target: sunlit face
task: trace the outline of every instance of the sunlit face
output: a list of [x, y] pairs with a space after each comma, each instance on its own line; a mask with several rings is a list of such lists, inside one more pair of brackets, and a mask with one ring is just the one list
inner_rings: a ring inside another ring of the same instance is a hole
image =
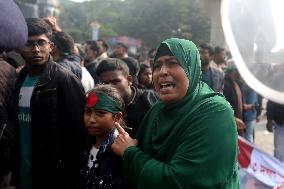
[[189, 81], [185, 72], [181, 66], [176, 58], [172, 56], [160, 56], [162, 57], [158, 58], [154, 64], [153, 73], [153, 77], [154, 87], [158, 94], [161, 100], [162, 101], [166, 103], [173, 103], [178, 101], [182, 99], [186, 94], [189, 87]]
[[96, 53], [91, 49], [91, 45], [87, 44], [85, 46], [85, 51], [86, 57], [88, 60], [92, 60], [96, 58]]
[[19, 51], [24, 59], [25, 59], [26, 63], [31, 66], [38, 66], [46, 64], [49, 58], [49, 56], [52, 50], [52, 44], [48, 38], [45, 34], [40, 35], [32, 36], [29, 37], [25, 47], [19, 49]]
[[151, 86], [152, 82], [152, 69], [150, 68], [146, 68], [140, 75], [139, 82], [143, 85], [148, 86], [146, 87]]
[[105, 84], [110, 84], [114, 86], [118, 91], [124, 100], [126, 102], [129, 98], [131, 95], [131, 87], [132, 83], [130, 74], [129, 76], [124, 75], [122, 71], [118, 70], [111, 70], [113, 71], [108, 71], [102, 72], [99, 76], [101, 82]]
[[114, 127], [115, 118], [111, 112], [109, 112], [102, 110], [96, 110], [93, 108], [87, 108], [84, 115], [84, 119], [85, 125], [87, 129], [89, 134], [93, 136], [102, 136], [100, 137], [106, 136], [109, 134]]

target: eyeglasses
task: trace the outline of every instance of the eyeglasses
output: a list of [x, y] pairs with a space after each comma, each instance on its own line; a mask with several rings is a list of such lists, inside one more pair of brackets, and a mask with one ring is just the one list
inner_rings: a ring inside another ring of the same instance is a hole
[[34, 47], [35, 46], [36, 46], [40, 49], [42, 49], [44, 46], [51, 42], [47, 41], [46, 41], [42, 39], [41, 39], [37, 41], [28, 40], [24, 48], [24, 49], [29, 50], [33, 49]]

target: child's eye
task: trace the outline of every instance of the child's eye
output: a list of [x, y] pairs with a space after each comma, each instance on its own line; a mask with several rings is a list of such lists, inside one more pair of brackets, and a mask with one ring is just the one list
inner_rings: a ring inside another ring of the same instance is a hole
[[90, 108], [86, 108], [85, 113], [89, 115], [90, 114], [91, 114], [93, 110]]
[[107, 114], [108, 112], [101, 110], [96, 110], [95, 113], [96, 115], [101, 116]]

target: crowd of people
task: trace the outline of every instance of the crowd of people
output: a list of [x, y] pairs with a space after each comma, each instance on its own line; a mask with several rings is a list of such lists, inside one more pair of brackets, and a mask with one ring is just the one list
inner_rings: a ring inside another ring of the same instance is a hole
[[[31, 188], [107, 188], [111, 189], [136, 188], [218, 188], [235, 189], [239, 187], [237, 157], [238, 153], [237, 134], [244, 136], [249, 142], [253, 142], [254, 132], [253, 127], [261, 109], [260, 96], [247, 85], [241, 77], [233, 61], [227, 59], [227, 49], [218, 46], [214, 48], [209, 44], [195, 44], [189, 40], [174, 38], [167, 39], [160, 44], [157, 49], [153, 48], [145, 57], [130, 56], [126, 44], [118, 43], [111, 48], [104, 40], [88, 40], [83, 44], [75, 43], [72, 37], [58, 26], [54, 17], [26, 18], [27, 36], [26, 42], [13, 48], [1, 48], [0, 71], [1, 75], [0, 104], [1, 125], [0, 130], [0, 181], [8, 181], [10, 186], [26, 189]], [[279, 105], [275, 109], [275, 103], [269, 102], [268, 109], [268, 129], [272, 131], [272, 123], [280, 130], [283, 124], [283, 106]], [[283, 160], [284, 153], [279, 146], [276, 155]], [[282, 135], [278, 135], [278, 146], [283, 140], [283, 130]], [[17, 54], [23, 58], [18, 60], [14, 54]]]

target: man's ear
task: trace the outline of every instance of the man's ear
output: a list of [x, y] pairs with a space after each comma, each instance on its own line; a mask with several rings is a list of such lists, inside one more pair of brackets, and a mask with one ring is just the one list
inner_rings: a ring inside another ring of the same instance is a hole
[[129, 84], [131, 87], [133, 83], [133, 79], [131, 75], [128, 75], [127, 78]]
[[50, 42], [50, 50], [51, 48], [50, 53], [54, 53], [56, 51], [56, 47], [54, 43], [52, 42]]
[[123, 117], [123, 116], [122, 112], [119, 112], [115, 114], [114, 117], [114, 121], [120, 123]]

